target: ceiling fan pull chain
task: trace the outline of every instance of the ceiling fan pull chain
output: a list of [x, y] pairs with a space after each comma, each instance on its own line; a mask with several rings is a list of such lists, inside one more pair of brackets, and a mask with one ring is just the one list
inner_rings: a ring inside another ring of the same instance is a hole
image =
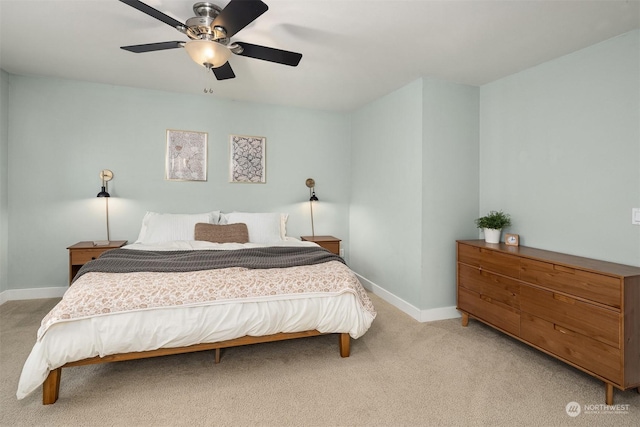
[[203, 83], [203, 87], [204, 87], [203, 91], [206, 95], [207, 93], [212, 94], [213, 90], [210, 85], [208, 89], [207, 88], [207, 84], [209, 80], [212, 75], [211, 71], [211, 67], [204, 66]]
[[213, 89], [211, 87], [211, 81], [213, 78], [213, 73], [211, 71], [207, 70], [207, 74], [209, 81], [209, 93], [213, 93]]

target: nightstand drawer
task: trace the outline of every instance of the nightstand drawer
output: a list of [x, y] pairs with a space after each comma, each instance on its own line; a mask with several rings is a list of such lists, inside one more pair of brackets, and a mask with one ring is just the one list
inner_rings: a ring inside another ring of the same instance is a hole
[[339, 254], [340, 247], [340, 243], [339, 241], [337, 242], [318, 242], [319, 245], [324, 248], [335, 254]]
[[70, 260], [73, 265], [81, 265], [96, 259], [104, 252], [103, 248], [98, 250], [75, 250], [70, 252]]

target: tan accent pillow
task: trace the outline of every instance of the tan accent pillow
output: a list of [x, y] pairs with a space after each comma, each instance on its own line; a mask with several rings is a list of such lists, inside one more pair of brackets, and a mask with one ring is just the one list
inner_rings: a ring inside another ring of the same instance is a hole
[[249, 243], [248, 229], [246, 224], [240, 223], [222, 225], [203, 223], [196, 223], [194, 232], [195, 240], [203, 241], [207, 241], [215, 243]]

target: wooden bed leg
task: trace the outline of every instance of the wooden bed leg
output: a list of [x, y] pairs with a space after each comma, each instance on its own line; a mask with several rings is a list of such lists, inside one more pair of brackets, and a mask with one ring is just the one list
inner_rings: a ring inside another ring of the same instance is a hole
[[613, 385], [609, 383], [605, 383], [605, 401], [606, 405], [613, 405]]
[[62, 368], [58, 368], [50, 371], [47, 378], [43, 384], [43, 404], [46, 405], [52, 404], [56, 402], [58, 398], [59, 394], [60, 381], [61, 377], [61, 372]]
[[345, 358], [350, 356], [350, 337], [348, 333], [340, 333], [339, 338], [339, 343], [340, 353], [341, 357]]
[[215, 351], [215, 364], [219, 364], [220, 362], [221, 349], [220, 348], [216, 348]]
[[468, 326], [469, 320], [469, 316], [468, 314], [463, 312], [462, 315], [462, 326], [464, 327]]

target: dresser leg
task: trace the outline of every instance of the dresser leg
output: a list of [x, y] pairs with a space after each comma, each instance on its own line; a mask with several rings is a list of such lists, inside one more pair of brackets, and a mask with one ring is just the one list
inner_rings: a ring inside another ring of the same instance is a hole
[[469, 319], [469, 315], [468, 314], [463, 312], [462, 315], [462, 326], [464, 327], [468, 326]]
[[613, 405], [613, 385], [608, 383], [605, 383], [605, 403], [608, 405]]

